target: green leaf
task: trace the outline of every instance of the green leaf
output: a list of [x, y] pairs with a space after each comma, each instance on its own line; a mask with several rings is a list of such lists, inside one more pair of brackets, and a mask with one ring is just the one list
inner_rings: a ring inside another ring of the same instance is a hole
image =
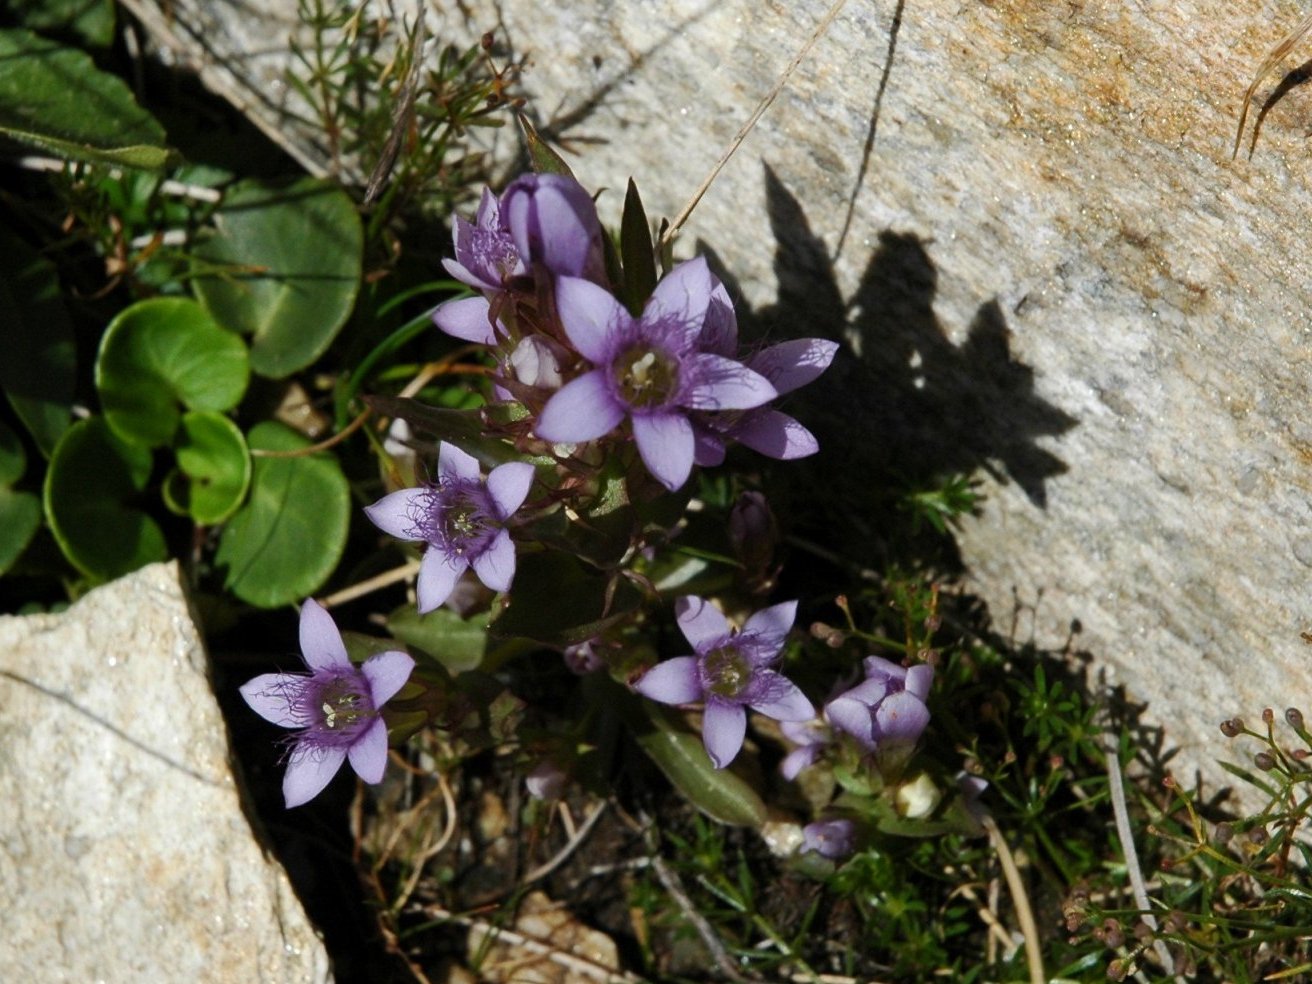
[[487, 629], [480, 619], [466, 621], [449, 608], [441, 607], [421, 616], [413, 605], [405, 605], [388, 616], [387, 627], [396, 638], [427, 653], [454, 675], [478, 668], [483, 661], [487, 645]]
[[44, 486], [44, 505], [47, 521], [63, 553], [76, 568], [96, 580], [110, 580], [168, 556], [163, 533], [155, 522], [132, 504], [149, 480], [152, 462], [151, 452], [123, 441], [113, 433], [102, 417], [94, 417], [77, 422], [67, 431], [52, 455]]
[[114, 40], [115, 9], [113, 0], [26, 0], [16, 12], [21, 26], [48, 33], [66, 31], [77, 36], [89, 47], [108, 48]]
[[524, 114], [520, 113], [517, 117], [525, 138], [527, 149], [532, 170], [539, 173], [547, 173], [575, 177], [563, 158], [541, 138], [532, 124]]
[[166, 502], [176, 513], [189, 516], [201, 526], [217, 525], [233, 514], [244, 499], [251, 481], [252, 463], [243, 435], [233, 422], [221, 414], [205, 411], [194, 411], [183, 416], [174, 449], [178, 460], [178, 468], [171, 473], [165, 483], [163, 491]]
[[0, 225], [0, 254], [6, 258], [0, 265], [0, 310], [5, 311], [4, 354], [0, 359], [0, 382], [13, 408], [43, 455], [49, 457], [70, 424], [75, 381], [75, 339], [61, 297], [59, 282], [53, 265], [7, 229]]
[[766, 808], [757, 790], [730, 769], [715, 769], [700, 737], [680, 726], [658, 705], [650, 701], [640, 701], [650, 726], [639, 730], [636, 740], [672, 783], [694, 806], [715, 820], [728, 825], [758, 827], [763, 825], [767, 816]]
[[640, 314], [656, 285], [656, 259], [648, 219], [635, 182], [630, 178], [625, 200], [621, 224], [620, 245], [623, 273], [623, 285], [624, 301], [632, 314]]
[[0, 575], [4, 574], [20, 556], [41, 525], [41, 506], [39, 498], [31, 493], [0, 487]]
[[630, 614], [641, 603], [641, 594], [624, 578], [607, 576], [589, 569], [573, 557], [554, 551], [520, 554], [509, 603], [492, 624], [491, 630], [499, 638], [516, 637], [530, 639], [547, 646], [562, 647], [587, 641]]
[[16, 560], [40, 526], [41, 510], [39, 498], [31, 493], [15, 491], [7, 487], [22, 477], [27, 462], [21, 440], [10, 428], [0, 422], [0, 574], [4, 573]]
[[246, 347], [240, 338], [220, 328], [199, 304], [187, 298], [157, 298], [139, 302], [122, 311], [110, 324], [101, 342], [96, 367], [96, 383], [107, 422], [120, 437], [150, 448], [172, 443], [181, 417], [180, 404], [192, 410], [223, 412], [240, 402], [249, 380]]
[[0, 30], [0, 134], [66, 159], [156, 170], [168, 167], [176, 155], [166, 146], [163, 128], [146, 112], [137, 105], [127, 85], [117, 77], [97, 68], [89, 56], [75, 49], [65, 48], [23, 29]]
[[335, 185], [306, 178], [282, 188], [249, 181], [233, 186], [214, 216], [215, 230], [194, 252], [205, 264], [196, 266], [195, 294], [223, 327], [252, 337], [251, 366], [257, 374], [278, 379], [311, 365], [326, 350], [350, 316], [360, 286], [364, 232], [351, 199]]
[[[271, 608], [292, 603], [312, 595], [330, 576], [341, 558], [348, 530], [350, 502], [348, 484], [335, 457], [325, 451], [302, 457], [256, 457], [249, 500], [225, 526], [215, 560], [217, 566], [227, 568], [226, 587], [241, 599], [259, 607]], [[251, 449], [285, 451], [306, 448], [310, 442], [282, 424], [267, 421], [256, 426], [247, 437]]]

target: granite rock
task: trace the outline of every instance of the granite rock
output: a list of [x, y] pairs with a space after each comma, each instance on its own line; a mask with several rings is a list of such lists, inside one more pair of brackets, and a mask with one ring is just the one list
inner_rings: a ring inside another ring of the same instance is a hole
[[328, 957], [279, 864], [267, 855], [253, 834], [230, 766], [226, 727], [210, 686], [207, 658], [173, 565], [154, 565], [91, 592], [61, 614], [0, 617], [0, 750], [0, 890], [7, 909], [0, 935], [0, 980], [269, 982], [273, 984], [317, 984], [331, 980]]
[[[1240, 98], [1257, 63], [1300, 15], [1291, 2], [1247, 7], [1217, 0], [1172, 3], [850, 0], [698, 207], [681, 248], [705, 239], [767, 331], [840, 337], [850, 346], [827, 385], [845, 417], [816, 423], [826, 445], [816, 463], [831, 474], [981, 472], [988, 501], [958, 535], [967, 582], [1004, 624], [1019, 605], [1023, 640], [1058, 649], [1078, 620], [1080, 645], [1166, 727], [1184, 768], [1226, 754], [1217, 721], [1308, 698], [1312, 664], [1299, 632], [1312, 628], [1312, 414], [1307, 403], [1312, 263], [1300, 235], [1310, 203], [1306, 138], [1312, 96], [1278, 74], [1258, 91], [1261, 133], [1230, 158]], [[674, 215], [829, 8], [825, 0], [665, 0], [661, 2], [467, 0], [440, 4], [433, 31], [468, 42], [491, 28], [529, 60], [523, 81], [538, 128], [565, 149], [585, 186], [611, 188], [599, 205], [613, 222], [625, 178], [637, 175], [651, 213]], [[219, 31], [206, 37], [211, 53], [239, 65]], [[238, 3], [202, 4], [220, 22], [237, 19]], [[508, 132], [499, 150], [509, 167], [518, 150]], [[169, 4], [184, 21], [188, 2]]]

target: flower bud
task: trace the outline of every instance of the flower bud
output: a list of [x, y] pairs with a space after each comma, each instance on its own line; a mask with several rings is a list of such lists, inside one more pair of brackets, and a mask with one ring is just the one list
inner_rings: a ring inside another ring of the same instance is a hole
[[521, 257], [530, 264], [541, 264], [550, 274], [584, 278], [599, 283], [604, 280], [604, 264], [602, 256], [602, 232], [593, 200], [576, 180], [562, 175], [529, 173], [521, 176], [508, 186], [501, 200], [501, 211], [510, 234]]
[[926, 773], [922, 773], [915, 779], [902, 785], [896, 795], [896, 805], [899, 813], [909, 819], [919, 819], [930, 815], [938, 805], [942, 797], [942, 792]]
[[530, 795], [535, 799], [546, 800], [558, 798], [564, 789], [567, 778], [566, 773], [552, 760], [544, 760], [532, 769], [525, 777], [525, 784]]
[[1231, 738], [1238, 736], [1244, 730], [1244, 726], [1242, 720], [1236, 717], [1221, 722], [1220, 729], [1225, 736]]
[[764, 495], [755, 491], [747, 491], [740, 495], [730, 511], [729, 520], [729, 536], [735, 552], [749, 578], [759, 578], [766, 574], [772, 562], [778, 538], [777, 524]]
[[1270, 771], [1276, 766], [1276, 760], [1269, 752], [1258, 752], [1254, 757], [1255, 766], [1263, 771]]
[[1272, 709], [1268, 707], [1262, 711], [1262, 718], [1263, 722], [1269, 725], [1274, 722], [1274, 713]]
[[1303, 730], [1304, 724], [1303, 714], [1298, 708], [1290, 707], [1285, 711], [1285, 717], [1288, 724], [1299, 731]]

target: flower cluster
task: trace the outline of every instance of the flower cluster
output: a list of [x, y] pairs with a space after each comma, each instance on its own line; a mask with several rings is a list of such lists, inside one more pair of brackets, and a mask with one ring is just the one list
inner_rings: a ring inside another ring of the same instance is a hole
[[631, 313], [606, 280], [601, 229], [592, 199], [578, 183], [562, 175], [530, 174], [513, 181], [499, 199], [485, 191], [474, 223], [456, 220], [455, 258], [446, 265], [451, 274], [480, 293], [443, 304], [433, 313], [436, 325], [451, 336], [491, 347], [502, 372], [502, 392], [523, 402], [535, 415], [533, 434], [550, 445], [579, 445], [606, 439], [632, 441], [647, 471], [670, 491], [683, 486], [695, 464], [710, 466], [722, 462], [727, 444], [736, 440], [768, 456], [787, 460], [814, 453], [819, 447], [810, 432], [793, 418], [766, 406], [772, 399], [815, 379], [832, 361], [837, 345], [824, 339], [795, 339], [740, 358], [735, 314], [727, 292], [701, 256], [674, 266], [655, 286], [638, 314]]
[[[744, 747], [749, 709], [777, 721], [795, 747], [780, 766], [788, 780], [825, 759], [861, 760], [906, 817], [929, 816], [942, 796], [926, 773], [904, 779], [904, 769], [930, 717], [926, 702], [934, 672], [928, 665], [903, 667], [873, 655], [864, 661], [864, 679], [828, 700], [821, 711], [779, 669], [798, 609], [796, 600], [768, 605], [735, 626], [711, 599], [688, 594], [673, 604], [677, 624], [692, 651], [635, 671], [623, 627], [608, 615], [622, 574], [643, 582], [657, 545], [673, 536], [662, 511], [624, 513], [620, 506], [652, 502], [687, 485], [694, 467], [717, 467], [735, 442], [774, 459], [790, 460], [816, 453], [819, 444], [806, 426], [771, 405], [776, 398], [815, 380], [830, 365], [838, 346], [827, 340], [805, 337], [742, 353], [732, 299], [702, 256], [672, 266], [657, 280], [654, 244], [647, 256], [628, 234], [620, 258], [603, 233], [592, 197], [570, 176], [531, 173], [514, 180], [500, 197], [485, 190], [473, 222], [457, 217], [448, 272], [474, 293], [439, 305], [432, 320], [444, 333], [484, 347], [493, 366], [494, 408], [439, 436], [433, 480], [389, 492], [363, 512], [382, 533], [422, 549], [414, 595], [421, 615], [447, 604], [468, 615], [469, 603], [491, 605], [484, 589], [503, 595], [492, 617], [553, 605], [556, 583], [540, 571], [573, 569], [523, 561], [521, 576], [538, 579], [515, 595], [519, 556], [561, 550], [603, 572], [596, 610], [571, 625], [593, 630], [560, 637], [567, 665], [578, 674], [606, 671], [651, 701], [700, 707], [704, 748], [713, 769], [728, 767]], [[405, 652], [386, 651], [353, 665], [331, 618], [315, 601], [304, 602], [300, 640], [308, 673], [265, 673], [240, 688], [251, 708], [274, 724], [293, 729], [284, 784], [285, 803], [292, 807], [317, 796], [347, 760], [366, 782], [380, 782], [388, 753], [383, 707], [408, 681], [416, 663]], [[777, 527], [762, 493], [744, 492], [727, 518], [737, 589], [748, 597], [766, 597], [774, 584]], [[532, 797], [550, 799], [561, 794], [582, 744], [563, 739], [524, 748], [536, 759], [525, 776]], [[802, 849], [836, 860], [853, 851], [866, 829], [844, 804], [802, 829]], [[408, 708], [430, 707], [431, 688], [421, 694]], [[639, 612], [627, 624], [631, 631], [645, 620]], [[396, 431], [415, 450], [407, 427]], [[684, 499], [666, 499], [682, 512]]]

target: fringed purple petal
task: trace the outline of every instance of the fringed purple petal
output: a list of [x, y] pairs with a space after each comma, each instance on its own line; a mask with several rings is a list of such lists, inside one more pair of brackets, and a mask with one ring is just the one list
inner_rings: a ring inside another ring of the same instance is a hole
[[750, 633], [778, 640], [780, 648], [794, 622], [798, 603], [794, 600], [780, 603], [758, 611], [749, 617], [743, 627], [744, 634]]
[[815, 708], [811, 702], [794, 683], [771, 671], [758, 671], [762, 674], [770, 674], [769, 686], [770, 698], [764, 701], [754, 701], [749, 704], [758, 712], [776, 720], [785, 721], [807, 721], [815, 716]]
[[681, 398], [681, 403], [689, 408], [707, 411], [754, 409], [777, 396], [775, 389], [766, 378], [734, 360], [717, 355], [702, 353], [693, 358], [693, 377], [696, 381], [694, 387]]
[[837, 342], [814, 338], [804, 338], [778, 344], [765, 349], [747, 360], [747, 364], [754, 370], [764, 376], [772, 383], [779, 394], [787, 393], [811, 382], [824, 372], [831, 363], [838, 348]]
[[594, 370], [572, 380], [551, 396], [544, 407], [535, 426], [535, 432], [539, 438], [554, 443], [579, 443], [599, 438], [614, 429], [624, 419], [624, 410], [613, 397], [602, 370]]
[[293, 753], [285, 773], [282, 787], [286, 807], [290, 808], [304, 804], [319, 794], [337, 773], [346, 757], [346, 749], [342, 747], [307, 746], [302, 744]]
[[640, 456], [650, 473], [671, 491], [678, 489], [687, 481], [693, 464], [695, 443], [691, 424], [685, 416], [678, 414], [645, 414], [632, 416], [632, 425]]
[[777, 460], [794, 460], [815, 454], [819, 449], [818, 442], [812, 433], [793, 417], [770, 408], [761, 408], [747, 414], [732, 426], [729, 434], [744, 445], [761, 454]]
[[422, 614], [435, 609], [443, 604], [451, 593], [458, 579], [468, 567], [468, 562], [462, 558], [452, 558], [437, 548], [430, 546], [422, 558], [416, 585], [417, 609]]
[[411, 541], [421, 540], [422, 536], [417, 533], [414, 517], [414, 511], [416, 499], [426, 494], [423, 489], [411, 488], [397, 491], [389, 494], [377, 502], [364, 508], [367, 517], [380, 529], [389, 535], [402, 540]]
[[653, 667], [634, 683], [634, 689], [639, 693], [653, 700], [668, 704], [682, 704], [702, 700], [703, 693], [696, 656], [680, 656], [660, 663]]
[[659, 324], [678, 327], [686, 339], [698, 338], [702, 332], [711, 296], [716, 284], [703, 255], [676, 265], [656, 286], [644, 309], [642, 320], [645, 324]]
[[348, 756], [352, 769], [365, 783], [374, 784], [381, 782], [385, 772], [388, 754], [388, 742], [386, 725], [381, 718], [377, 718], [360, 734], [348, 749]]
[[476, 482], [481, 479], [481, 470], [478, 460], [457, 446], [444, 441], [439, 444], [438, 468], [437, 466], [439, 481], [444, 484], [462, 480]]
[[514, 543], [507, 530], [501, 529], [495, 535], [488, 547], [472, 559], [471, 564], [480, 581], [490, 589], [502, 592], [509, 590], [516, 568], [516, 556]]
[[535, 472], [533, 466], [524, 462], [509, 462], [494, 468], [487, 477], [487, 489], [498, 511], [498, 519], [505, 520], [514, 514], [524, 502], [532, 483]]
[[302, 605], [299, 627], [299, 641], [305, 661], [312, 670], [325, 670], [350, 668], [351, 664], [338, 629], [328, 612], [312, 599], [307, 599]]
[[605, 363], [612, 354], [613, 341], [616, 335], [625, 330], [632, 320], [619, 301], [603, 288], [587, 280], [575, 277], [561, 277], [556, 279], [555, 300], [561, 324], [566, 334], [580, 354], [594, 364]]
[[490, 188], [485, 187], [481, 194], [479, 206], [476, 213], [476, 222], [478, 227], [484, 229], [493, 229], [499, 227], [499, 201]]
[[448, 335], [477, 344], [494, 345], [498, 342], [490, 316], [490, 304], [485, 297], [470, 297], [444, 302], [435, 309], [432, 316], [435, 325]]
[[712, 292], [707, 309], [700, 340], [700, 347], [702, 351], [733, 358], [737, 352], [738, 343], [736, 317], [732, 303], [727, 290], [722, 283], [717, 282]]
[[301, 728], [307, 723], [295, 712], [293, 705], [304, 688], [309, 677], [302, 674], [270, 673], [257, 676], [241, 686], [239, 692], [252, 710], [271, 723], [286, 728]]
[[369, 684], [370, 696], [375, 709], [380, 708], [398, 692], [408, 680], [415, 665], [414, 659], [406, 653], [399, 651], [384, 651], [368, 658], [361, 666], [361, 671]]
[[675, 603], [676, 619], [683, 635], [699, 654], [704, 652], [730, 636], [731, 627], [728, 621], [720, 611], [702, 598], [690, 595], [678, 598]]
[[741, 749], [745, 735], [746, 713], [741, 705], [712, 701], [707, 703], [703, 717], [703, 735], [704, 745], [715, 768], [720, 769], [729, 765]]

